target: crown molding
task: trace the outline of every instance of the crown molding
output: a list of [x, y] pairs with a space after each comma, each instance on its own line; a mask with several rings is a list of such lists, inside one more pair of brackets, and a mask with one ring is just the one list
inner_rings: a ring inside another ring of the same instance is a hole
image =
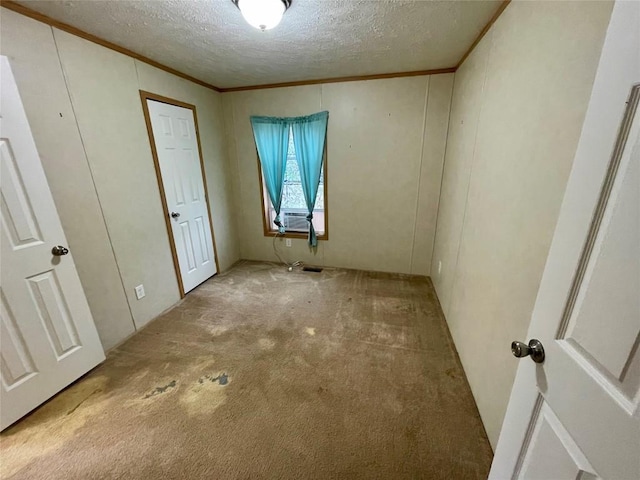
[[225, 88], [220, 89], [223, 93], [262, 89], [267, 89], [289, 87], [320, 84], [372, 80], [416, 76], [431, 75], [449, 73], [454, 73], [456, 69], [454, 66], [449, 68], [404, 72], [400, 72], [377, 74], [355, 76], [337, 77], [322, 79], [318, 79], [257, 85]]
[[126, 48], [108, 41], [89, 33], [65, 23], [54, 19], [15, 2], [7, 0], [2, 0], [0, 6], [33, 19], [92, 42], [125, 55], [182, 78], [215, 91], [219, 92], [222, 90], [215, 86], [184, 73], [160, 63]]
[[455, 68], [457, 70], [472, 52], [492, 26], [502, 14], [506, 8], [511, 2], [511, 0], [504, 0], [492, 17], [479, 34], [474, 41], [470, 47], [461, 58], [457, 64]]

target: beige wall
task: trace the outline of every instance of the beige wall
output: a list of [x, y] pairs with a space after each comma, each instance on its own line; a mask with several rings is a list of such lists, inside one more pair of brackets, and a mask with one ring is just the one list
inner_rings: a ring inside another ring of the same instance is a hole
[[456, 74], [449, 134], [432, 269], [434, 283], [491, 443], [496, 444], [517, 366], [509, 347], [512, 340], [524, 340], [585, 113], [612, 6], [606, 2], [512, 2]]
[[276, 243], [287, 261], [301, 260], [310, 264], [429, 275], [453, 78], [452, 74], [305, 86], [223, 94], [230, 160], [237, 166], [234, 179], [242, 259], [275, 260], [272, 238], [264, 237], [256, 153], [249, 120], [250, 115], [297, 116], [328, 109], [329, 115], [327, 147], [328, 183], [329, 241], [320, 241], [316, 253], [310, 251], [305, 240], [292, 239], [292, 248], [287, 248], [281, 240]]
[[103, 344], [107, 349], [134, 332], [134, 325], [123, 288], [87, 160], [82, 144], [71, 103], [68, 95], [51, 27], [2, 8], [0, 12], [1, 30], [0, 53], [9, 57], [34, 137], [78, 272]]
[[232, 166], [227, 160], [227, 155], [224, 120], [222, 106], [222, 96], [210, 90], [136, 60], [136, 67], [140, 89], [173, 98], [196, 105], [202, 151], [205, 162], [205, 171], [214, 227], [217, 252], [221, 271], [225, 271], [240, 259], [240, 249], [237, 234], [237, 223], [233, 214], [235, 210], [232, 186]]
[[[219, 259], [221, 269], [227, 268], [239, 258], [231, 204], [230, 175], [225, 155], [221, 98], [220, 94], [136, 61], [131, 58], [2, 8], [2, 53], [9, 57], [51, 188], [103, 345], [109, 349], [179, 300], [179, 295], [159, 193], [138, 91], [142, 89], [196, 104]], [[135, 299], [134, 286], [143, 283], [147, 296], [139, 301]]]
[[[220, 94], [2, 8], [1, 53], [9, 56], [43, 163], [103, 344], [109, 349], [177, 301], [179, 296], [138, 92], [138, 88], [196, 104], [220, 265], [223, 271], [240, 258], [275, 260], [271, 239], [263, 237], [256, 155], [249, 122], [251, 114], [289, 116], [329, 110], [328, 155], [329, 241], [321, 241], [316, 253], [310, 252], [304, 240], [293, 240], [292, 248], [278, 247], [289, 261], [300, 260], [314, 264], [427, 275], [431, 274], [492, 444], [496, 443], [517, 364], [508, 351], [511, 340], [524, 338], [579, 133], [612, 5], [604, 2], [514, 2], [508, 7], [456, 74], [451, 104], [453, 74], [319, 85]], [[143, 282], [148, 296], [137, 302], [132, 288]]]

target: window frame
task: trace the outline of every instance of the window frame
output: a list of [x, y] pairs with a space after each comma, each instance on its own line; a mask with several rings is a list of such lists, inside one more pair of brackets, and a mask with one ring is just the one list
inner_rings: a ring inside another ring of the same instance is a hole
[[[278, 234], [278, 228], [273, 224], [274, 228], [270, 228], [269, 208], [270, 204], [269, 196], [265, 187], [259, 155], [256, 149], [256, 158], [258, 169], [260, 192], [263, 232], [265, 237], [272, 237], [277, 234], [280, 237], [285, 238], [308, 239], [308, 233], [300, 232], [286, 232], [283, 234]], [[327, 156], [328, 146], [326, 136], [325, 139], [325, 146], [323, 154], [323, 170], [324, 214], [324, 232], [321, 234], [317, 233], [317, 240], [321, 241], [325, 241], [329, 239], [328, 195], [328, 179]]]

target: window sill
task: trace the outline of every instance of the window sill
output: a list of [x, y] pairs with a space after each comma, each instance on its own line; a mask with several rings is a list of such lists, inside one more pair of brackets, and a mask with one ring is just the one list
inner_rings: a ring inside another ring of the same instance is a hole
[[[308, 233], [298, 232], [286, 232], [277, 236], [281, 238], [304, 239], [308, 239]], [[328, 240], [328, 235], [326, 232], [322, 234], [317, 234], [317, 240], [322, 241]], [[272, 238], [279, 232], [277, 230], [273, 230], [264, 233], [264, 236]]]

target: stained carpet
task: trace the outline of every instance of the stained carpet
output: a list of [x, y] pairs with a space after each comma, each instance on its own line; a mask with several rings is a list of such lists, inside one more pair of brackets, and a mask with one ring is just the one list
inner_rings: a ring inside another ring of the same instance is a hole
[[492, 454], [473, 399], [456, 354], [431, 283], [427, 278], [326, 268], [322, 273], [293, 271], [268, 263], [243, 262], [227, 273], [211, 279], [108, 356], [100, 366], [0, 435], [2, 479], [486, 479]]

